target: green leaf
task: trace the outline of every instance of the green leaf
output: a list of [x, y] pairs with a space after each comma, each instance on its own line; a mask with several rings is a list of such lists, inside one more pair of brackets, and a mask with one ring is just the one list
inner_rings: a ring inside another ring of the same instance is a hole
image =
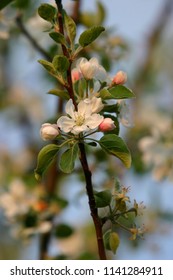
[[112, 94], [111, 96], [110, 92], [106, 89], [105, 88], [101, 90], [100, 93], [100, 97], [103, 99], [113, 99]]
[[84, 143], [90, 146], [96, 147], [97, 145], [97, 143], [95, 142], [89, 142], [87, 143], [88, 142]]
[[49, 73], [54, 74], [55, 74], [55, 70], [53, 64], [51, 62], [44, 60], [38, 60], [38, 61]]
[[127, 168], [130, 168], [131, 164], [131, 155], [129, 150], [124, 141], [118, 136], [114, 134], [106, 134], [108, 135], [105, 135], [100, 139], [99, 143], [102, 149], [106, 151], [107, 153], [115, 156], [120, 159]]
[[109, 243], [111, 251], [115, 254], [117, 250], [117, 249], [119, 246], [120, 242], [119, 235], [115, 232], [111, 232], [109, 238]]
[[7, 6], [9, 4], [15, 0], [1, 0], [0, 3], [0, 10], [1, 10]]
[[69, 100], [69, 93], [67, 91], [58, 89], [52, 89], [47, 93], [50, 94], [51, 94], [59, 97], [63, 99]]
[[94, 26], [89, 29], [85, 31], [81, 34], [79, 38], [79, 42], [82, 47], [85, 47], [90, 44], [95, 40], [96, 40], [101, 33], [105, 30], [105, 28], [101, 26]]
[[103, 112], [114, 113], [118, 113], [119, 111], [119, 106], [117, 104], [107, 105], [105, 103], [104, 107], [101, 112], [105, 113]]
[[59, 165], [61, 170], [65, 173], [71, 173], [73, 170], [75, 165], [75, 161], [77, 157], [78, 151], [78, 145], [76, 142], [72, 147], [66, 150], [62, 155], [60, 160], [60, 164]]
[[110, 90], [109, 88], [109, 93], [111, 94], [112, 98], [117, 99], [121, 99], [134, 98], [135, 96], [134, 94], [131, 90], [126, 87], [122, 85], [118, 85], [114, 87], [113, 86]]
[[67, 71], [67, 70], [69, 66], [69, 62], [66, 56], [62, 55], [56, 55], [53, 59], [52, 63], [54, 67], [57, 71], [62, 73], [63, 72]]
[[44, 3], [46, 4], [41, 4], [39, 8], [38, 9], [38, 13], [40, 17], [47, 21], [52, 22], [53, 22], [54, 19], [56, 14], [56, 8], [49, 4], [48, 4]]
[[66, 45], [66, 42], [64, 37], [61, 33], [55, 32], [50, 32], [49, 35], [54, 41], [60, 44], [65, 45]]
[[94, 194], [96, 205], [97, 208], [102, 208], [107, 206], [110, 205], [111, 199], [112, 199], [112, 195], [110, 191], [108, 190], [104, 190], [106, 191], [96, 192]]
[[110, 229], [106, 231], [103, 236], [104, 244], [104, 245], [107, 250], [111, 250], [109, 240], [110, 240], [110, 236], [111, 230]]
[[66, 224], [60, 224], [56, 226], [55, 231], [55, 236], [58, 238], [67, 238], [73, 234], [74, 230], [73, 228]]
[[57, 145], [53, 144], [49, 144], [42, 148], [38, 155], [37, 164], [37, 166], [35, 170], [35, 176], [37, 180], [41, 179], [41, 178], [43, 174], [47, 169], [50, 165], [55, 159], [59, 150], [59, 147]]
[[76, 36], [76, 25], [73, 19], [69, 16], [67, 14], [64, 10], [63, 13], [64, 11], [64, 18], [66, 31], [72, 45], [73, 43], [74, 45], [74, 41]]

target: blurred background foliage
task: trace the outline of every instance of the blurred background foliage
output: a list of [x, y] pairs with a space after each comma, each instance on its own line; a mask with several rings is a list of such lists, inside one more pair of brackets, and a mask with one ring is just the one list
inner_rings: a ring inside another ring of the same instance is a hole
[[[63, 110], [63, 103], [54, 96], [46, 94], [51, 88], [56, 87], [55, 80], [48, 75], [36, 61], [41, 58], [51, 60], [54, 54], [61, 51], [47, 35], [45, 31], [50, 29], [50, 25], [38, 17], [37, 9], [41, 3], [46, 1], [16, 0], [0, 11], [0, 145], [0, 259], [97, 259], [97, 251], [93, 227], [90, 220], [87, 202], [85, 195], [83, 176], [77, 164], [75, 174], [69, 176], [61, 173], [54, 164], [42, 183], [36, 182], [33, 171], [36, 165], [37, 153], [44, 144], [40, 138], [39, 131], [41, 124], [57, 118]], [[119, 232], [122, 241], [115, 257], [110, 254], [109, 258], [122, 259], [172, 259], [173, 208], [172, 204], [173, 190], [172, 186], [173, 172], [173, 63], [172, 43], [173, 37], [173, 1], [167, 0], [158, 9], [157, 2], [152, 26], [147, 30], [144, 41], [140, 46], [140, 52], [135, 43], [120, 34], [114, 21], [111, 26], [107, 25], [109, 14], [107, 6], [113, 4], [115, 16], [118, 2], [106, 1], [95, 2], [91, 10], [85, 8], [86, 0], [80, 1], [64, 1], [65, 7], [78, 25], [78, 34], [84, 29], [93, 25], [105, 25], [107, 32], [84, 51], [83, 56], [88, 57], [97, 56], [107, 71], [113, 76], [117, 70], [125, 70], [128, 74], [128, 86], [136, 93], [136, 99], [129, 103], [131, 116], [134, 126], [129, 128], [120, 127], [120, 133], [125, 137], [132, 154], [133, 161], [131, 170], [127, 172], [119, 162], [96, 150], [89, 152], [89, 161], [93, 175], [93, 179], [96, 190], [100, 190], [104, 187], [111, 190], [120, 182], [130, 188], [129, 194], [132, 204], [134, 199], [145, 202], [146, 208], [140, 220], [148, 230], [144, 240], [140, 239], [129, 241], [129, 233]], [[128, 3], [125, 9], [132, 7]], [[55, 1], [47, 1], [53, 5]], [[144, 21], [142, 13], [140, 20]]]

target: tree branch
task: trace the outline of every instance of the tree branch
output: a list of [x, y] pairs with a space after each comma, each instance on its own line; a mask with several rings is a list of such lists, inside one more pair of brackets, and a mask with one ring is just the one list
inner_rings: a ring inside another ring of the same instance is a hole
[[[91, 215], [93, 219], [94, 224], [97, 238], [98, 250], [100, 258], [100, 259], [105, 260], [106, 258], [105, 250], [103, 240], [102, 227], [102, 223], [98, 215], [98, 213], [95, 201], [92, 182], [92, 175], [88, 165], [85, 149], [84, 145], [83, 143], [79, 143], [80, 155], [80, 159], [84, 174], [86, 182], [86, 191], [88, 196], [89, 204]], [[75, 99], [73, 90], [73, 86], [71, 76], [71, 62], [67, 72], [68, 86], [67, 90], [68, 90], [70, 97], [73, 101], [76, 111], [77, 109], [77, 105]], [[62, 12], [62, 5], [61, 0], [55, 0], [56, 3], [58, 8], [58, 18], [59, 28], [60, 32], [64, 35], [63, 19]], [[65, 46], [62, 46], [63, 55], [69, 58], [69, 53], [67, 53], [68, 51]]]

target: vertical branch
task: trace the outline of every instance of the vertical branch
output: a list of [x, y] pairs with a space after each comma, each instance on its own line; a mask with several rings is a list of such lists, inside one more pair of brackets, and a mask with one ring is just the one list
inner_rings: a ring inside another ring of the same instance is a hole
[[89, 169], [87, 160], [86, 156], [85, 147], [83, 143], [79, 143], [80, 155], [80, 159], [84, 174], [86, 182], [86, 189], [88, 197], [89, 203], [89, 205], [95, 228], [97, 240], [98, 249], [99, 255], [101, 260], [105, 260], [106, 258], [105, 250], [103, 240], [102, 228], [102, 224], [100, 219], [98, 215], [98, 211], [97, 209], [93, 191], [92, 179], [92, 175], [90, 170]]
[[[98, 248], [100, 259], [104, 260], [106, 259], [106, 255], [104, 246], [102, 230], [102, 224], [100, 218], [99, 218], [95, 200], [94, 195], [92, 181], [92, 175], [88, 165], [85, 149], [85, 147], [83, 143], [79, 143], [80, 157], [80, 159], [84, 174], [86, 182], [86, 190], [88, 197], [90, 210], [91, 214], [94, 224], [96, 233]], [[75, 99], [73, 90], [73, 86], [71, 76], [71, 61], [67, 72], [68, 86], [67, 90], [68, 90], [70, 97], [73, 101], [76, 111], [77, 109], [77, 105]], [[60, 32], [64, 35], [63, 19], [62, 14], [62, 5], [61, 0], [55, 0], [56, 3], [58, 8], [58, 18], [59, 28]], [[64, 46], [62, 46], [63, 55], [70, 59], [69, 54], [67, 48]]]

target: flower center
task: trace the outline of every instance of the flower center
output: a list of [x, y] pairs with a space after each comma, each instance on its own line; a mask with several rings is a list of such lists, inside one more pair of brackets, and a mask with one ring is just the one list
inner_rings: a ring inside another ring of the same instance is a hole
[[85, 119], [84, 116], [78, 115], [75, 122], [76, 122], [76, 125], [79, 126], [83, 125]]

